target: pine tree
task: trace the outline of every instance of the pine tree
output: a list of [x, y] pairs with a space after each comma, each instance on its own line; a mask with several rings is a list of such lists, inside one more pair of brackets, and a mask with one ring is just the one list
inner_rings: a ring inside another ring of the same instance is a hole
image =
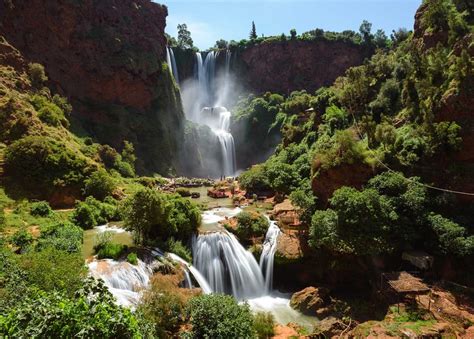
[[256, 27], [254, 21], [252, 21], [252, 27], [250, 33], [250, 38], [251, 40], [255, 40], [257, 38]]

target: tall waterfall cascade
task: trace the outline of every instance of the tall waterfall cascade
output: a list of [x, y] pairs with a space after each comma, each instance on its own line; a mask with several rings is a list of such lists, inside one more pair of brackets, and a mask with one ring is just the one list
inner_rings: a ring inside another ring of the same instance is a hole
[[173, 50], [171, 47], [167, 47], [167, 63], [170, 70], [171, 75], [173, 76], [177, 84], [179, 84], [179, 78], [178, 71], [174, 54]]
[[[234, 139], [230, 131], [230, 126], [231, 114], [225, 106], [229, 101], [231, 93], [231, 80], [230, 69], [231, 53], [228, 49], [225, 53], [225, 64], [218, 68], [216, 64], [220, 51], [212, 51], [205, 53], [198, 52], [195, 54], [194, 75], [190, 81], [184, 81], [182, 87], [182, 96], [185, 113], [188, 119], [200, 125], [204, 125], [209, 127], [213, 133], [215, 142], [219, 145], [218, 150], [219, 154], [216, 154], [214, 159], [220, 168], [218, 171], [221, 176], [233, 176], [236, 171], [236, 160]], [[208, 162], [208, 166], [213, 166], [212, 162]], [[170, 56], [171, 60], [170, 63], [173, 64], [171, 53]]]

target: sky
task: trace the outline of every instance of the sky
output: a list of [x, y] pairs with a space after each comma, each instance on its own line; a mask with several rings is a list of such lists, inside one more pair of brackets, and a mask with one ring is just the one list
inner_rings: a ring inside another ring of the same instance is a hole
[[256, 0], [209, 0], [205, 1], [193, 0], [156, 0], [168, 6], [168, 14], [166, 32], [172, 36], [177, 36], [176, 26], [181, 23], [186, 23], [194, 41], [194, 45], [203, 51], [213, 46], [218, 39], [233, 40], [239, 40], [248, 38], [252, 21], [254, 21], [258, 35], [279, 35], [284, 32], [287, 36], [292, 28], [296, 29], [298, 34], [317, 28], [321, 28], [328, 31], [341, 31], [349, 29], [358, 31], [361, 22], [365, 19], [373, 24], [372, 31], [379, 29], [384, 29], [389, 37], [392, 30], [401, 27], [412, 29], [416, 10], [421, 3], [421, 0]]

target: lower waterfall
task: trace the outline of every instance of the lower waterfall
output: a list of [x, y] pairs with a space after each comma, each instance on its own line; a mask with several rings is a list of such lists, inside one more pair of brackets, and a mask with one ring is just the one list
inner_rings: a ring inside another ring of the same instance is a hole
[[223, 293], [230, 294], [240, 300], [260, 296], [265, 293], [265, 285], [263, 275], [258, 264], [252, 254], [244, 249], [235, 236], [226, 231], [220, 231], [199, 235], [193, 245], [193, 251], [194, 265], [205, 277], [214, 293]]

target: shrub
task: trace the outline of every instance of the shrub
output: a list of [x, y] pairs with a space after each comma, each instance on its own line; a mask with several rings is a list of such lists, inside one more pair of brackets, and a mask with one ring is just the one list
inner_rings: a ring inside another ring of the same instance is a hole
[[29, 284], [46, 291], [67, 291], [70, 296], [82, 286], [83, 279], [86, 275], [87, 271], [84, 265], [84, 259], [80, 253], [70, 253], [51, 247], [47, 247], [37, 251], [30, 251], [19, 257], [19, 262], [20, 266], [26, 273], [26, 278]]
[[246, 239], [250, 237], [257, 236], [261, 236], [265, 234], [269, 226], [269, 223], [266, 217], [256, 212], [246, 212], [244, 211], [239, 213], [236, 217], [238, 222], [236, 232], [239, 237]]
[[31, 204], [30, 213], [34, 216], [46, 217], [51, 215], [53, 212], [48, 202], [44, 201], [39, 201], [41, 202], [35, 202]]
[[60, 125], [64, 125], [62, 126], [67, 127], [69, 126], [68, 120], [65, 118], [64, 113], [59, 107], [52, 103], [48, 103], [48, 104], [44, 106], [38, 111], [38, 115], [41, 120], [47, 124], [56, 127]]
[[114, 259], [119, 259], [124, 253], [127, 250], [127, 246], [122, 244], [110, 243], [106, 243], [102, 248], [98, 249], [97, 254], [98, 259], [103, 259], [107, 258]]
[[18, 247], [21, 252], [25, 251], [33, 242], [33, 238], [31, 234], [24, 229], [21, 229], [16, 232], [12, 235], [10, 240], [12, 244], [13, 244]]
[[189, 189], [182, 187], [180, 187], [176, 189], [176, 193], [178, 194], [182, 197], [187, 197], [191, 196], [191, 193]]
[[193, 337], [202, 338], [254, 338], [253, 323], [253, 318], [248, 304], [239, 305], [232, 296], [215, 294], [209, 295], [201, 295], [192, 299], [189, 304], [188, 309], [192, 326], [192, 333]]
[[100, 200], [106, 199], [104, 197], [110, 196], [116, 187], [116, 183], [114, 179], [103, 169], [99, 169], [91, 174], [90, 177], [85, 180], [84, 194], [87, 196], [92, 196]]
[[40, 250], [47, 247], [51, 247], [70, 253], [80, 253], [83, 241], [83, 230], [80, 228], [68, 222], [56, 222], [41, 228], [41, 235], [39, 239], [36, 248]]
[[144, 316], [149, 321], [154, 324], [156, 333], [159, 338], [171, 337], [179, 330], [179, 326], [184, 323], [185, 317], [185, 302], [179, 295], [159, 289], [152, 285], [152, 288], [145, 293], [138, 307], [138, 309]]
[[169, 238], [166, 242], [166, 250], [171, 253], [173, 253], [190, 263], [192, 263], [192, 254], [190, 250], [185, 246], [183, 244], [180, 240], [177, 241], [173, 238]]
[[42, 86], [48, 79], [45, 73], [44, 66], [40, 64], [36, 63], [31, 63], [29, 64], [28, 65], [28, 74], [30, 78], [32, 84], [34, 88], [40, 89]]
[[272, 338], [275, 333], [274, 329], [275, 325], [275, 321], [273, 315], [268, 312], [259, 312], [254, 315], [254, 324], [253, 326], [258, 338], [263, 339]]
[[100, 158], [104, 164], [107, 168], [112, 168], [119, 159], [120, 155], [115, 149], [108, 145], [100, 145], [98, 150]]
[[263, 165], [254, 165], [248, 170], [239, 175], [239, 180], [240, 186], [247, 191], [248, 194], [256, 193], [260, 192], [269, 191], [271, 190], [270, 184]]
[[138, 263], [138, 258], [136, 253], [132, 252], [127, 255], [127, 262], [128, 262], [133, 265], [137, 265]]
[[90, 229], [100, 224], [97, 219], [100, 217], [100, 212], [95, 207], [88, 204], [84, 202], [77, 202], [75, 209], [72, 215], [71, 220], [77, 225], [84, 229]]
[[90, 167], [86, 158], [69, 148], [63, 143], [50, 137], [36, 136], [28, 136], [14, 142], [7, 147], [5, 154], [5, 164], [6, 172], [18, 182], [28, 191], [38, 192], [41, 196], [46, 196], [61, 187], [68, 187], [77, 188], [82, 186], [84, 178]]

